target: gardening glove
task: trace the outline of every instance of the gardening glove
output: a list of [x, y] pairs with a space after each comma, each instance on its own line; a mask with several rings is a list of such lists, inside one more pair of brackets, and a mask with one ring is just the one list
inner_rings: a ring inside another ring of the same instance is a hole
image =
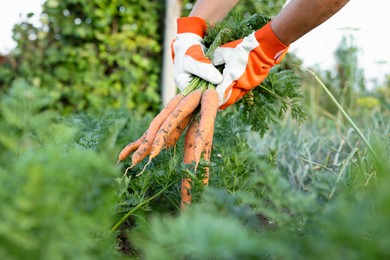
[[206, 22], [202, 18], [196, 17], [183, 17], [177, 19], [177, 25], [178, 29], [177, 34], [171, 45], [172, 51], [172, 57], [174, 64], [174, 80], [179, 89], [183, 91], [194, 77], [194, 75], [199, 77], [214, 84], [218, 84], [221, 83], [223, 78], [221, 73], [216, 69], [208, 58], [204, 54], [204, 46], [202, 43], [206, 28]]
[[271, 68], [276, 64], [280, 63], [289, 48], [281, 43], [271, 29], [270, 22], [263, 27], [248, 36], [238, 40], [230, 42], [219, 47], [215, 50], [212, 62], [215, 66], [225, 64], [223, 72], [223, 81], [218, 85], [216, 89], [219, 95], [219, 109], [222, 110], [236, 102], [249, 91], [260, 84], [267, 76]]

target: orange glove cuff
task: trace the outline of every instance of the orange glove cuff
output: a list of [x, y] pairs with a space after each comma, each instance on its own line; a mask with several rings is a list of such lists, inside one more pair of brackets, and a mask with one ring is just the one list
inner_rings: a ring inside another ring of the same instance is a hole
[[227, 108], [228, 107], [233, 104], [246, 94], [249, 91], [244, 89], [238, 88], [233, 88], [229, 100], [225, 101], [227, 102], [225, 103], [219, 107], [219, 110], [223, 110]]
[[274, 33], [271, 28], [271, 22], [270, 22], [264, 26], [260, 29], [255, 32], [255, 37], [258, 41], [259, 42], [262, 49], [267, 56], [272, 59], [276, 61], [277, 63], [281, 61], [287, 51], [289, 46], [287, 46], [280, 42], [280, 41]]
[[203, 19], [199, 17], [192, 16], [190, 17], [182, 17], [177, 19], [177, 32], [178, 34], [183, 33], [193, 33], [198, 35], [203, 38], [204, 37], [207, 26], [206, 21]]

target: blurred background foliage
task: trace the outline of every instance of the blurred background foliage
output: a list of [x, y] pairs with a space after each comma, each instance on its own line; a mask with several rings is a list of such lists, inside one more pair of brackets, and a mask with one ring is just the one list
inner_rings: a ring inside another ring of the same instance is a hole
[[[160, 109], [162, 46], [164, 27], [165, 3], [161, 0], [141, 2], [118, 0], [114, 1], [54, 0], [46, 0], [41, 14], [28, 14], [25, 20], [14, 27], [14, 39], [18, 45], [9, 54], [2, 56], [0, 71], [0, 85], [3, 90], [9, 88], [14, 80], [23, 79], [32, 86], [47, 89], [50, 97], [56, 100], [53, 105], [57, 109], [66, 113], [85, 111], [103, 112], [107, 109], [127, 109], [144, 114], [148, 112], [155, 113]], [[347, 32], [335, 54], [337, 65], [333, 70], [323, 71], [319, 68], [314, 69], [319, 72], [325, 83], [330, 83], [333, 92], [349, 110], [353, 111], [356, 104], [355, 92], [366, 92], [364, 81], [364, 73], [358, 64], [359, 50], [355, 43], [352, 35]], [[281, 9], [286, 1], [272, 1], [248, 0], [239, 2], [233, 11], [242, 14], [260, 13], [272, 17]], [[307, 77], [305, 73], [299, 73], [298, 69], [302, 62], [291, 52], [283, 64], [284, 68], [293, 69], [303, 80]], [[309, 97], [316, 96], [321, 100], [310, 100], [312, 106], [318, 104], [330, 114], [336, 113], [334, 106], [327, 103], [323, 96], [310, 93]], [[182, 15], [188, 15], [195, 1], [182, 1]], [[39, 16], [41, 24], [34, 24], [30, 21], [33, 16]], [[304, 88], [307, 92], [317, 91], [310, 88]], [[382, 97], [389, 94], [381, 93], [374, 93]], [[388, 83], [384, 88], [386, 93]]]
[[48, 94], [58, 100], [55, 104], [56, 108], [65, 112], [72, 111], [81, 111], [87, 109], [101, 111], [110, 108], [125, 108], [142, 112], [150, 110], [156, 110], [159, 102], [159, 80], [161, 68], [161, 40], [163, 28], [161, 24], [164, 10], [162, 1], [125, 1], [49, 0], [44, 3], [42, 14], [33, 14], [29, 15], [40, 15], [41, 25], [34, 25], [27, 20], [15, 26], [14, 31], [14, 39], [17, 43], [17, 47], [10, 55], [6, 64], [2, 65], [0, 82], [3, 87], [9, 86], [11, 82], [17, 78], [23, 78], [35, 87], [49, 89]]
[[[182, 163], [182, 139], [175, 149], [165, 151], [151, 163], [142, 176], [134, 178], [141, 168], [134, 168], [126, 177], [122, 174], [129, 164], [128, 160], [115, 167], [116, 157], [123, 146], [143, 133], [161, 105], [160, 82], [165, 5], [163, 1], [46, 0], [41, 14], [29, 14], [25, 21], [15, 25], [13, 36], [18, 46], [10, 53], [0, 57], [0, 205], [0, 259], [9, 259], [219, 259], [389, 259], [390, 198], [389, 193], [390, 73], [385, 83], [368, 90], [364, 80], [364, 72], [359, 65], [359, 49], [352, 35], [347, 30], [335, 53], [337, 67], [325, 70], [320, 67], [311, 67], [339, 101], [373, 145], [380, 157], [373, 158], [346, 120], [314, 79], [303, 67], [301, 59], [290, 52], [279, 68], [293, 71], [299, 78], [308, 119], [299, 125], [288, 112], [273, 123], [265, 134], [252, 131], [242, 120], [239, 109], [234, 106], [220, 113], [217, 122], [212, 157], [210, 186], [204, 187], [199, 176], [189, 175]], [[280, 9], [285, 1], [249, 1], [240, 1], [234, 11], [244, 14], [258, 12], [273, 17]], [[183, 176], [192, 178], [194, 205], [180, 212], [180, 181]], [[133, 209], [133, 213], [115, 233], [109, 230], [119, 219]], [[188, 15], [195, 1], [182, 1], [182, 15]], [[42, 25], [31, 24], [32, 16], [40, 16]]]

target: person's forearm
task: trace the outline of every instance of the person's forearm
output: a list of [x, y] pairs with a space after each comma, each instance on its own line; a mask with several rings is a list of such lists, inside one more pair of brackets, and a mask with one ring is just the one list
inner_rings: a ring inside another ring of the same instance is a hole
[[[278, 38], [283, 44], [288, 45], [295, 41], [330, 18], [349, 2], [349, 0], [291, 0], [272, 20], [271, 26], [272, 30]], [[198, 0], [192, 10], [189, 16], [194, 16], [201, 17], [212, 25], [223, 19], [240, 0]]]
[[190, 16], [194, 16], [201, 17], [212, 25], [223, 19], [238, 2], [239, 0], [198, 0], [192, 10], [190, 14]]
[[274, 33], [283, 44], [288, 45], [297, 40], [304, 35], [324, 22], [336, 13], [350, 1], [348, 0], [291, 0], [272, 20], [271, 27]]

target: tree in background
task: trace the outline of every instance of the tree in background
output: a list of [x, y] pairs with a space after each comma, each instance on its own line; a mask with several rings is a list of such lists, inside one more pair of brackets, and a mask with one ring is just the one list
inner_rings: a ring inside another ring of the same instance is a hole
[[[50, 90], [50, 95], [57, 100], [58, 109], [66, 111], [76, 111], [88, 109], [103, 111], [108, 108], [125, 108], [143, 113], [156, 110], [159, 102], [159, 81], [161, 65], [161, 34], [160, 21], [163, 15], [163, 6], [160, 0], [148, 1], [121, 0], [111, 1], [105, 0], [99, 1], [77, 0], [48, 0], [44, 3], [41, 18], [42, 25], [37, 26], [32, 24], [29, 19], [15, 26], [14, 31], [14, 39], [17, 43], [17, 47], [7, 58], [0, 70], [0, 85], [9, 86], [17, 78], [23, 78], [38, 88], [46, 88]], [[34, 15], [29, 13], [28, 19]]]

